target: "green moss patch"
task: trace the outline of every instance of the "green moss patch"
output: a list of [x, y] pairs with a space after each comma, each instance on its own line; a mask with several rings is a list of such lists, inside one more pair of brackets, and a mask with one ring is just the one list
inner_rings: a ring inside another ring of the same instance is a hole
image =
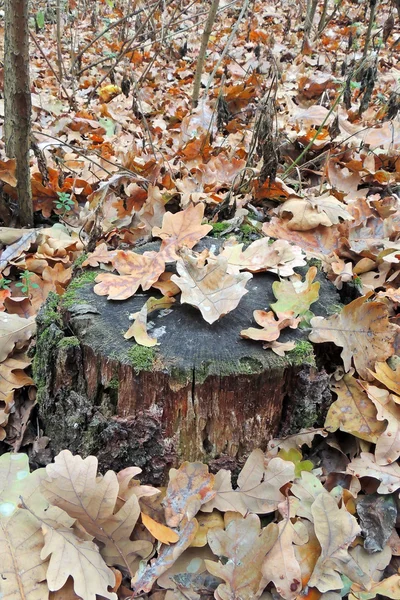
[[82, 274], [72, 280], [62, 298], [62, 306], [65, 308], [70, 308], [75, 303], [76, 299], [76, 293], [79, 288], [90, 283], [93, 284], [95, 279], [98, 275], [98, 271], [83, 271]]
[[128, 350], [127, 355], [128, 358], [134, 368], [135, 372], [138, 373], [142, 371], [148, 371], [152, 370], [153, 365], [155, 358], [156, 353], [154, 349], [138, 345], [134, 345]]
[[227, 230], [230, 225], [229, 223], [222, 222], [219, 222], [215, 223], [211, 223], [212, 229], [211, 235], [215, 237], [219, 237]]
[[286, 355], [292, 364], [293, 365], [299, 365], [306, 364], [315, 365], [315, 358], [312, 344], [306, 340], [302, 340], [297, 342], [295, 348], [287, 353]]
[[80, 342], [76, 336], [72, 336], [70, 337], [66, 337], [59, 341], [57, 345], [59, 349], [65, 348], [78, 347], [80, 346]]

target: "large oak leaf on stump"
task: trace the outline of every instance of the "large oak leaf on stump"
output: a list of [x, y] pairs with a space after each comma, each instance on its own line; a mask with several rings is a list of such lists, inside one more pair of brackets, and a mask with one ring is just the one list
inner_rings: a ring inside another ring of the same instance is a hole
[[311, 318], [312, 331], [309, 336], [310, 341], [314, 343], [331, 342], [343, 348], [341, 355], [346, 373], [350, 370], [352, 361], [360, 376], [365, 379], [371, 380], [372, 376], [368, 370], [374, 367], [376, 361], [384, 361], [394, 353], [394, 341], [399, 327], [389, 322], [387, 306], [383, 302], [374, 301], [368, 302], [372, 292], [362, 297], [358, 298], [344, 307], [340, 314], [335, 314], [328, 318], [320, 317]]
[[181, 302], [190, 304], [200, 310], [204, 320], [211, 324], [237, 307], [242, 296], [247, 293], [245, 286], [252, 275], [246, 272], [234, 275], [227, 273], [228, 263], [226, 258], [218, 256], [216, 260], [204, 266], [198, 265], [198, 258], [186, 254], [186, 259], [177, 261], [177, 270], [180, 276], [173, 275], [170, 279], [182, 290]]

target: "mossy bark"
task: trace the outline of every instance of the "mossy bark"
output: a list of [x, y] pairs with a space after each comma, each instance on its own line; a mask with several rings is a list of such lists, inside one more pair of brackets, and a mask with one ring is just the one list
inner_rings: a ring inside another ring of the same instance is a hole
[[[160, 484], [165, 478], [168, 469], [186, 460], [199, 460], [217, 463], [241, 461], [254, 447], [264, 448], [269, 440], [281, 431], [288, 432], [317, 424], [322, 409], [330, 400], [326, 374], [317, 372], [311, 346], [301, 330], [286, 331], [282, 337], [297, 340], [296, 350], [282, 359], [260, 345], [240, 338], [239, 331], [250, 325], [254, 308], [266, 308], [273, 300], [271, 288], [275, 278], [267, 273], [254, 277], [246, 295], [237, 309], [212, 326], [203, 322], [195, 308], [180, 304], [167, 315], [155, 316], [152, 330], [164, 331], [155, 350], [144, 348], [124, 339], [122, 334], [130, 326], [128, 315], [140, 310], [148, 294], [138, 295], [121, 303], [111, 302], [93, 293], [93, 272], [76, 279], [56, 310], [52, 296], [39, 314], [37, 352], [34, 363], [34, 373], [39, 389], [38, 398], [40, 417], [54, 453], [66, 448], [83, 455], [94, 454], [98, 457], [101, 469], [120, 469], [133, 464], [142, 468], [148, 481]], [[313, 306], [315, 314], [326, 314], [324, 307], [337, 302], [336, 292], [322, 279], [320, 301]]]

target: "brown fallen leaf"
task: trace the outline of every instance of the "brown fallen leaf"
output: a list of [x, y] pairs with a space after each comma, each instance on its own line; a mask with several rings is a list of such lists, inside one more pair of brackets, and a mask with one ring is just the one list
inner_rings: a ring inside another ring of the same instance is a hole
[[375, 371], [369, 370], [370, 374], [378, 381], [384, 385], [390, 390], [399, 396], [400, 396], [400, 363], [394, 371], [387, 363], [383, 362], [377, 362], [375, 365]]
[[346, 373], [350, 370], [352, 361], [359, 375], [364, 379], [369, 380], [373, 378], [369, 370], [374, 366], [376, 361], [384, 361], [394, 353], [394, 343], [399, 327], [389, 322], [389, 316], [387, 307], [383, 302], [369, 301], [372, 292], [353, 301], [344, 307], [340, 314], [333, 315], [328, 318], [320, 317], [312, 317], [311, 322], [312, 331], [309, 336], [310, 341], [314, 343], [331, 342], [343, 348], [341, 355]]
[[191, 520], [197, 513], [202, 505], [211, 500], [216, 495], [213, 489], [214, 481], [214, 476], [209, 471], [207, 466], [201, 463], [194, 463], [184, 462], [179, 469], [171, 469], [169, 473], [169, 483], [164, 501], [166, 522], [171, 527], [177, 527], [183, 519]]
[[276, 541], [271, 549], [266, 556], [262, 565], [262, 573], [267, 582], [273, 582], [278, 593], [286, 600], [294, 600], [302, 590], [301, 569], [295, 554], [295, 545], [300, 546], [304, 544], [308, 541], [308, 533], [305, 525], [300, 521], [292, 522], [296, 515], [296, 507], [297, 499], [291, 498], [291, 503], [289, 498], [280, 504], [278, 508], [283, 518], [278, 524], [278, 536]]
[[206, 265], [199, 266], [197, 257], [186, 254], [184, 260], [179, 259], [177, 263], [177, 270], [179, 275], [172, 275], [171, 280], [182, 290], [181, 302], [190, 304], [199, 309], [205, 321], [211, 324], [237, 307], [243, 295], [247, 293], [245, 285], [253, 276], [249, 273], [241, 273], [234, 275], [228, 274], [228, 263], [226, 258], [218, 256], [215, 261], [210, 262]]
[[0, 256], [0, 274], [10, 262], [18, 258], [23, 253], [29, 250], [31, 246], [35, 241], [38, 235], [38, 230], [30, 230], [23, 235], [16, 241], [12, 244], [7, 246], [2, 252]]
[[175, 214], [168, 212], [164, 214], [162, 227], [153, 227], [153, 236], [163, 239], [160, 252], [167, 263], [178, 259], [177, 250], [184, 247], [189, 249], [193, 248], [198, 241], [205, 236], [212, 230], [212, 225], [201, 225], [204, 214], [204, 204], [200, 203], [196, 205], [189, 205], [186, 209]]
[[237, 480], [238, 489], [232, 490], [231, 472], [222, 468], [215, 476], [214, 490], [216, 494], [214, 498], [202, 507], [202, 512], [210, 512], [215, 509], [225, 512], [234, 511], [244, 515], [249, 511], [261, 514], [273, 512], [285, 498], [279, 489], [295, 478], [295, 465], [290, 461], [286, 461], [277, 457], [270, 460], [266, 467], [264, 463], [264, 453], [259, 449], [251, 452]]
[[387, 390], [379, 388], [375, 386], [367, 384], [365, 387], [368, 397], [375, 407], [377, 412], [376, 418], [382, 425], [382, 421], [386, 421], [387, 425], [381, 433], [376, 442], [375, 455], [376, 462], [383, 465], [390, 464], [396, 461], [400, 455], [400, 397], [395, 396]]
[[335, 500], [330, 494], [319, 494], [311, 507], [316, 535], [321, 546], [321, 554], [317, 561], [312, 575], [309, 581], [309, 586], [314, 586], [323, 593], [342, 588], [343, 584], [340, 574], [344, 573], [354, 582], [365, 584], [369, 584], [369, 577], [364, 574], [347, 551], [349, 546], [361, 531], [356, 519], [343, 507], [339, 509]]
[[249, 514], [245, 517], [238, 515], [227, 524], [225, 529], [219, 528], [210, 530], [207, 537], [210, 548], [219, 557], [224, 557], [224, 562], [216, 562], [209, 560], [205, 560], [206, 568], [211, 574], [224, 580], [218, 587], [215, 593], [215, 598], [222, 600], [230, 598], [239, 598], [243, 600], [259, 599], [268, 581], [263, 575], [261, 568], [266, 555], [272, 548], [278, 537], [278, 527], [273, 522], [261, 530], [259, 517], [254, 514]]
[[47, 525], [42, 525], [44, 540], [44, 545], [41, 551], [41, 558], [46, 559], [50, 557], [46, 575], [47, 585], [50, 591], [55, 591], [61, 589], [71, 575], [74, 580], [74, 592], [84, 600], [96, 600], [97, 595], [113, 600], [117, 600], [117, 595], [107, 589], [113, 587], [115, 583], [115, 575], [102, 558], [98, 546], [92, 541], [90, 535], [84, 539], [78, 538], [72, 530], [61, 526], [57, 527], [51, 527]]
[[100, 243], [93, 252], [89, 254], [85, 261], [82, 263], [82, 267], [90, 266], [93, 267], [97, 267], [101, 264], [106, 264], [112, 262], [116, 254], [116, 250], [109, 251], [106, 243]]
[[284, 240], [276, 240], [271, 244], [269, 238], [262, 238], [252, 243], [243, 251], [243, 244], [226, 245], [218, 256], [225, 256], [228, 260], [228, 271], [231, 273], [237, 273], [244, 270], [254, 273], [265, 271], [275, 272], [281, 276], [289, 276], [294, 274], [294, 268], [298, 266], [304, 266], [306, 263], [300, 248], [290, 244]]
[[30, 339], [36, 330], [36, 324], [34, 316], [26, 319], [14, 314], [7, 314], [1, 311], [0, 316], [0, 363], [7, 358], [7, 357], [15, 347]]
[[165, 263], [160, 253], [152, 252], [141, 255], [130, 251], [117, 251], [116, 255], [113, 260], [113, 264], [120, 274], [103, 273], [97, 276], [95, 281], [94, 292], [99, 295], [108, 295], [108, 299], [115, 300], [124, 300], [134, 295], [140, 286], [144, 291], [149, 289], [165, 269]]
[[330, 407], [324, 425], [327, 430], [332, 432], [339, 429], [366, 441], [376, 443], [385, 428], [384, 424], [377, 421], [377, 411], [374, 405], [363, 388], [349, 372], [340, 380], [332, 384], [331, 389], [337, 394], [338, 398]]
[[288, 230], [305, 231], [312, 230], [319, 226], [331, 227], [332, 225], [337, 224], [342, 220], [354, 220], [347, 210], [345, 205], [328, 192], [319, 197], [295, 198], [288, 198], [279, 208], [279, 215], [292, 214], [292, 218], [287, 223]]
[[180, 293], [180, 289], [178, 287], [171, 279], [173, 272], [166, 271], [161, 274], [159, 278], [156, 282], [152, 284], [152, 287], [159, 290], [164, 296], [173, 297]]
[[10, 357], [4, 360], [0, 365], [0, 401], [9, 404], [7, 399], [13, 396], [13, 390], [18, 389], [26, 385], [33, 385], [33, 380], [23, 371], [33, 362], [25, 355], [20, 355], [16, 354], [14, 357]]
[[61, 508], [73, 518], [78, 520], [83, 528], [105, 546], [101, 550], [101, 555], [109, 566], [120, 565], [134, 571], [141, 558], [149, 555], [153, 545], [145, 541], [131, 541], [130, 536], [140, 515], [140, 509], [137, 497], [133, 494], [116, 513], [114, 512], [119, 488], [117, 476], [113, 471], [108, 471], [104, 477], [97, 477], [97, 458], [90, 456], [83, 460], [80, 456], [73, 456], [68, 450], [64, 450], [56, 458], [54, 464], [50, 464], [46, 468], [47, 477], [41, 481], [41, 492], [48, 499], [50, 503]]
[[240, 337], [257, 341], [271, 342], [276, 340], [280, 337], [281, 330], [287, 327], [296, 328], [300, 322], [299, 318], [294, 318], [294, 312], [281, 313], [280, 312], [276, 321], [274, 312], [270, 311], [255, 310], [253, 313], [254, 320], [263, 329], [249, 328], [240, 332]]
[[164, 297], [157, 299], [153, 297], [150, 297], [143, 306], [141, 310], [137, 314], [134, 322], [124, 335], [125, 340], [134, 337], [137, 344], [148, 347], [156, 346], [158, 340], [149, 336], [147, 332], [147, 316], [155, 311], [169, 308], [175, 302], [174, 298]]
[[398, 464], [394, 463], [390, 465], [380, 465], [377, 463], [373, 454], [365, 452], [361, 452], [360, 456], [353, 459], [348, 465], [346, 471], [357, 478], [366, 477], [373, 477], [381, 482], [377, 492], [383, 494], [390, 494], [400, 488], [400, 468]]
[[264, 235], [276, 238], [281, 240], [284, 239], [300, 247], [310, 256], [318, 258], [323, 258], [335, 251], [338, 251], [341, 241], [338, 231], [337, 226], [325, 227], [321, 225], [311, 231], [301, 232], [290, 230], [288, 227], [288, 220], [274, 217], [270, 221], [263, 224], [262, 231]]

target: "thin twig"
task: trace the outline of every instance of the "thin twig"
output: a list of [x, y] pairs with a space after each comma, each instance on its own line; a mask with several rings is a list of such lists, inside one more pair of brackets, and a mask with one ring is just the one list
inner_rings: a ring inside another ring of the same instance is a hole
[[32, 31], [30, 31], [29, 34], [50, 69], [67, 97], [68, 101], [70, 105], [71, 109], [76, 110], [77, 108], [76, 102], [74, 98], [70, 96], [68, 92], [51, 64], [45, 54], [41, 48]]

